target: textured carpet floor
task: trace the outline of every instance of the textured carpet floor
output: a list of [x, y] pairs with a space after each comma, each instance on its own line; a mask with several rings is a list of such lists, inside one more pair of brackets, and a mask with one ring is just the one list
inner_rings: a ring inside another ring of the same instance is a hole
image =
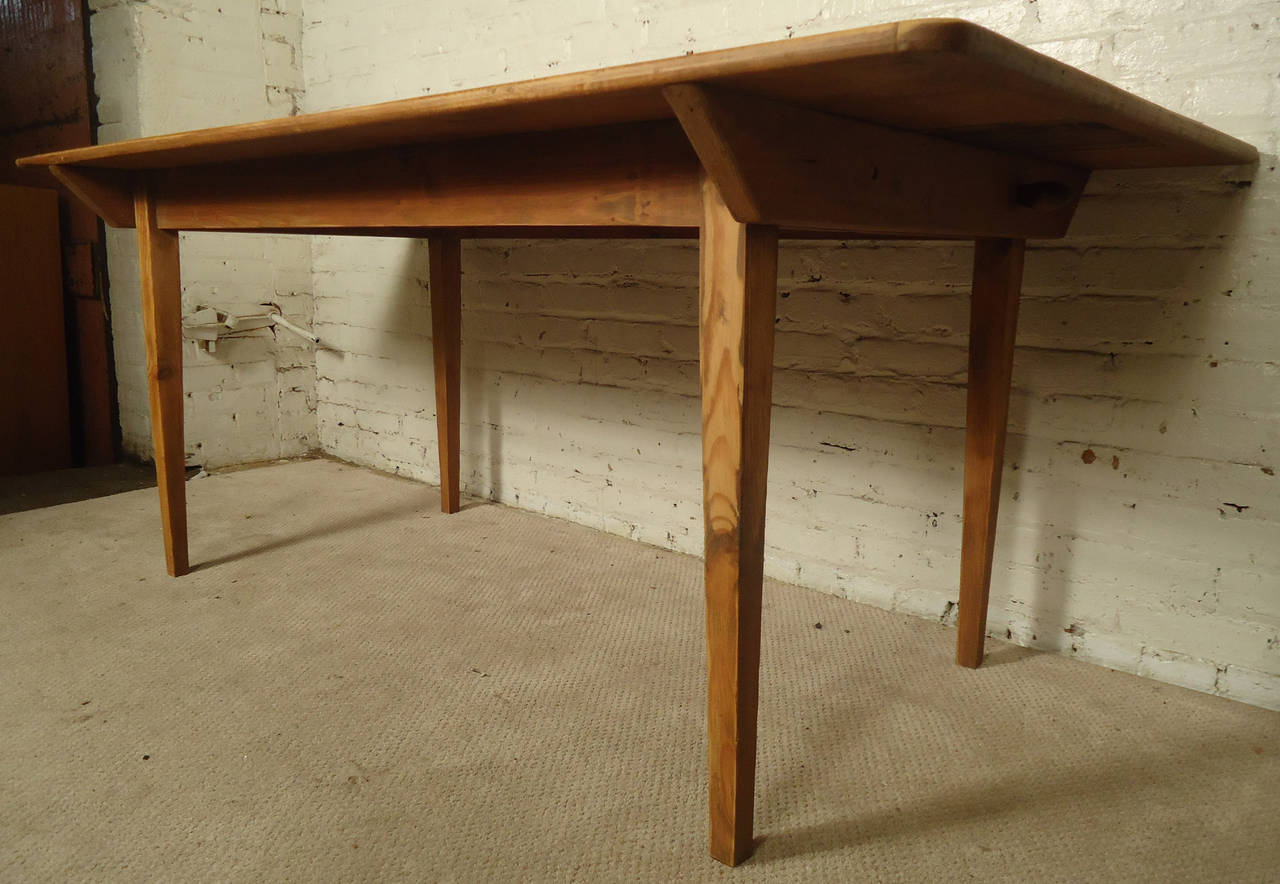
[[154, 489], [0, 517], [0, 880], [902, 881], [1277, 881], [1280, 863], [1280, 714], [997, 643], [985, 669], [967, 672], [952, 665], [954, 630], [772, 582], [766, 588], [756, 858], [732, 871], [705, 856], [701, 562], [554, 520], [485, 503], [442, 517], [435, 489], [330, 462], [311, 461], [212, 476], [189, 484], [194, 574], [177, 581], [164, 576]]

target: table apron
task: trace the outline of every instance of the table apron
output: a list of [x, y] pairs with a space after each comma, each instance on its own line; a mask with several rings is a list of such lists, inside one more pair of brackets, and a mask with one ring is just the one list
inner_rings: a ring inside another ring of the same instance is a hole
[[676, 123], [670, 120], [558, 132], [547, 132], [373, 150], [157, 170], [150, 172], [158, 224], [162, 229], [221, 230], [358, 228], [611, 227], [696, 228], [700, 220], [699, 161]]

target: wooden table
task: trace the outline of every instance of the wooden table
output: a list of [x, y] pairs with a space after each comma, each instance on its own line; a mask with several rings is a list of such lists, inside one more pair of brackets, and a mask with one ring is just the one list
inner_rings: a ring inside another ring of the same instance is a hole
[[957, 662], [972, 668], [981, 663], [1025, 240], [1064, 236], [1091, 169], [1256, 163], [1254, 148], [963, 21], [919, 20], [335, 111], [30, 156], [114, 227], [137, 227], [151, 410], [168, 572], [187, 573], [178, 231], [187, 230], [397, 235], [428, 238], [442, 508], [455, 513], [459, 505], [460, 239], [466, 237], [699, 236], [711, 855], [732, 866], [751, 855], [761, 598], [778, 240], [783, 237], [975, 239]]

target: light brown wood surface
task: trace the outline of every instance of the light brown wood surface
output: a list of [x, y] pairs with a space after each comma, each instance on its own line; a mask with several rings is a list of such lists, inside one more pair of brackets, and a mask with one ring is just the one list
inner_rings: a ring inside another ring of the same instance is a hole
[[[922, 236], [989, 236], [1060, 237], [1065, 233], [1089, 172], [1074, 167], [869, 124], [750, 94], [686, 83], [664, 90], [704, 167], [716, 181], [737, 220], [800, 229]], [[1057, 192], [1061, 198], [1053, 205], [1024, 198], [1026, 189]]]
[[23, 160], [35, 164], [80, 164], [133, 169], [148, 169], [316, 153], [670, 118], [673, 114], [661, 93], [664, 86], [693, 82], [712, 83], [895, 128], [925, 132], [968, 143], [992, 146], [1088, 168], [1244, 163], [1257, 160], [1253, 147], [1142, 99], [973, 24], [955, 19], [922, 19], [851, 30], [359, 107], [50, 153]]
[[391, 227], [622, 226], [697, 227], [699, 214], [697, 158], [675, 121], [664, 121], [549, 133], [494, 137], [474, 141], [164, 170], [153, 174], [158, 223], [165, 228], [185, 230], [348, 227], [377, 229]]
[[117, 169], [86, 167], [69, 165], [65, 166], [54, 165], [49, 167], [52, 174], [73, 196], [112, 227], [133, 227], [135, 223], [134, 208], [134, 175]]
[[135, 209], [140, 264], [142, 308], [154, 450], [167, 568], [170, 576], [180, 576], [189, 572], [185, 485], [183, 362], [181, 322], [181, 293], [178, 233], [156, 227], [155, 205], [145, 184], [136, 191]]
[[701, 236], [700, 331], [708, 681], [708, 739], [711, 855], [725, 864], [737, 865], [752, 853], [757, 711], [767, 465], [771, 410], [772, 363], [776, 309], [777, 230], [736, 221], [710, 178], [704, 183], [704, 217]]
[[441, 510], [446, 513], [457, 513], [460, 507], [460, 365], [461, 343], [461, 259], [459, 238], [449, 235], [434, 235], [429, 240], [429, 294], [431, 309], [432, 338], [441, 496]]
[[958, 619], [957, 663], [974, 669], [982, 663], [992, 562], [996, 530], [1025, 242], [1019, 240], [982, 239], [975, 246], [971, 309], [963, 509], [963, 531]]

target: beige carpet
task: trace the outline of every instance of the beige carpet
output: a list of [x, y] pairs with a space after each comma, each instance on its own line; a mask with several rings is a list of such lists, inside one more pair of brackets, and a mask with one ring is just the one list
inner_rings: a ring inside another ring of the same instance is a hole
[[323, 460], [217, 475], [190, 483], [193, 575], [175, 581], [164, 576], [154, 489], [0, 517], [0, 880], [807, 881], [1276, 881], [1280, 875], [1280, 714], [997, 643], [985, 668], [974, 673], [951, 665], [954, 630], [772, 582], [766, 591], [756, 858], [733, 871], [705, 855], [701, 562], [554, 520], [485, 503], [442, 517], [435, 489]]

